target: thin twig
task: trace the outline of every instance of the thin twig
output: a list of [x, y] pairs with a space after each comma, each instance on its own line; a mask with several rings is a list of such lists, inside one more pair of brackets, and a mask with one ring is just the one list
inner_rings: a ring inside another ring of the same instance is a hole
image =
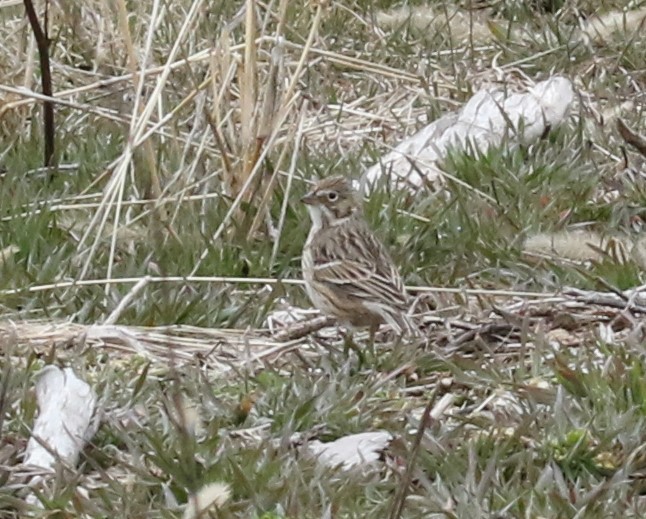
[[117, 306], [106, 319], [103, 324], [106, 325], [114, 324], [119, 318], [123, 312], [134, 298], [148, 285], [150, 277], [146, 276], [139, 281], [126, 295], [119, 303]]
[[[49, 40], [47, 32], [47, 14], [48, 2], [46, 1], [44, 29], [41, 25], [31, 0], [24, 0], [25, 10], [35, 38], [38, 49], [41, 74], [41, 82], [43, 94], [48, 97], [52, 96], [53, 89], [49, 55]], [[45, 147], [44, 154], [44, 165], [48, 167], [52, 166], [55, 150], [54, 104], [49, 100], [43, 100], [43, 118]]]
[[321, 316], [302, 322], [300, 322], [280, 330], [273, 335], [277, 341], [284, 342], [295, 340], [305, 337], [324, 328], [331, 326], [335, 323], [334, 319], [326, 316]]
[[412, 479], [412, 477], [425, 431], [431, 423], [431, 411], [436, 398], [439, 386], [436, 386], [431, 394], [428, 402], [423, 412], [411, 450], [408, 459], [407, 465], [399, 486], [393, 500], [393, 504], [390, 515], [390, 519], [399, 519], [402, 515], [406, 499]]
[[632, 146], [639, 151], [640, 154], [646, 157], [646, 138], [638, 134], [632, 130], [626, 125], [622, 119], [617, 118], [616, 123], [618, 131], [620, 135], [624, 140], [628, 144]]

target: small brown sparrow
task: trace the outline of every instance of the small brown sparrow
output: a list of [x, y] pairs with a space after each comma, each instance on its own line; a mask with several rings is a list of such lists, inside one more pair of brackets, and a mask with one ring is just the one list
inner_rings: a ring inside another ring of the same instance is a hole
[[399, 334], [415, 334], [416, 329], [406, 312], [409, 307], [408, 300], [400, 275], [384, 246], [373, 234], [364, 219], [360, 198], [348, 180], [338, 175], [319, 181], [302, 200], [307, 206], [312, 222], [312, 226], [302, 253], [302, 269], [307, 292], [314, 306], [323, 312], [338, 319], [342, 324], [352, 327], [369, 327], [373, 337], [380, 323], [387, 323]]

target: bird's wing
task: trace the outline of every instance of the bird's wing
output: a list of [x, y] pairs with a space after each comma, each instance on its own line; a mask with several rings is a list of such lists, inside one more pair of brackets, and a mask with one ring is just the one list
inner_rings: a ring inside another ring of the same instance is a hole
[[315, 282], [334, 284], [337, 289], [345, 292], [348, 297], [354, 297], [386, 303], [395, 307], [406, 308], [406, 297], [402, 280], [396, 268], [384, 247], [367, 228], [360, 227], [349, 233], [337, 232], [321, 246], [313, 250], [314, 265], [313, 270], [313, 278]]
[[314, 266], [313, 278], [315, 282], [337, 285], [337, 289], [344, 291], [348, 297], [353, 297], [388, 303], [395, 307], [405, 307], [405, 298], [397, 283], [390, 278], [386, 278], [377, 274], [375, 270], [357, 262], [344, 261], [344, 262], [335, 261]]

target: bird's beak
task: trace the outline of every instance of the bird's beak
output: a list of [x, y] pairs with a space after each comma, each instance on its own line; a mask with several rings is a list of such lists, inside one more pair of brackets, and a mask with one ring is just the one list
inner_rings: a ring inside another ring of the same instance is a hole
[[301, 202], [305, 204], [310, 205], [314, 204], [316, 200], [316, 198], [313, 192], [310, 192], [301, 198]]

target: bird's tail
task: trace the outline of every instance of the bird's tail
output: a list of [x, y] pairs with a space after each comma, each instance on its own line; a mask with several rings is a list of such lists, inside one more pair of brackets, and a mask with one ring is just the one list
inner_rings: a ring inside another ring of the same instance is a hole
[[421, 332], [419, 327], [412, 316], [400, 311], [390, 308], [389, 307], [386, 311], [380, 312], [383, 319], [393, 330], [398, 335], [410, 337], [420, 337]]

